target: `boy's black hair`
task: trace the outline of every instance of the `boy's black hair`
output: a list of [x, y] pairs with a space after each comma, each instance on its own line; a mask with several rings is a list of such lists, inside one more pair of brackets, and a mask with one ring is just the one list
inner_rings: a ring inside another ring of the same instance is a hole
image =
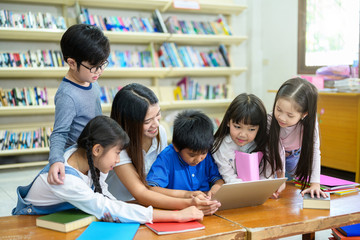
[[108, 57], [110, 53], [110, 44], [108, 38], [104, 34], [102, 30], [98, 27], [86, 24], [75, 24], [68, 28], [62, 37], [60, 42], [62, 54], [66, 63], [68, 58], [73, 58], [77, 63], [79, 70], [81, 61], [87, 61], [90, 65], [97, 66], [103, 63]]
[[210, 150], [212, 146], [214, 140], [213, 133], [213, 124], [208, 116], [203, 113], [199, 111], [193, 110], [185, 110], [177, 115], [174, 123], [172, 144], [180, 151], [183, 149], [187, 148], [195, 152], [206, 152]]
[[95, 189], [94, 188], [95, 192], [103, 193], [99, 182], [100, 172], [94, 165], [92, 154], [92, 149], [96, 144], [100, 144], [107, 152], [110, 147], [117, 146], [117, 145], [122, 149], [126, 148], [129, 143], [129, 138], [125, 131], [121, 127], [116, 121], [106, 116], [100, 115], [90, 120], [81, 133], [77, 141], [78, 147], [86, 150], [87, 157], [90, 170]]

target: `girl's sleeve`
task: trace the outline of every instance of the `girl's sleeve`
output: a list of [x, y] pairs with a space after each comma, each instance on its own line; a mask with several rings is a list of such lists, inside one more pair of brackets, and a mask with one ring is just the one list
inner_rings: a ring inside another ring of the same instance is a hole
[[206, 160], [208, 165], [207, 167], [209, 179], [209, 182], [211, 186], [217, 181], [221, 179], [223, 179], [220, 173], [219, 173], [217, 165], [214, 162], [214, 160], [210, 153], [209, 152], [206, 158], [207, 158]]
[[165, 128], [161, 125], [159, 125], [160, 142], [160, 149], [161, 151], [165, 149], [166, 148], [168, 144], [167, 143], [167, 134]]
[[107, 196], [108, 197], [112, 200], [117, 200], [108, 190], [108, 185], [105, 181], [108, 175], [109, 174], [105, 174], [101, 172], [100, 173], [100, 187], [101, 185], [103, 195]]
[[115, 220], [116, 216], [122, 222], [138, 222], [142, 224], [152, 222], [153, 210], [151, 206], [147, 208], [136, 204], [131, 204], [116, 200], [113, 200], [100, 193], [95, 193], [81, 178], [71, 175], [67, 175], [63, 185], [50, 185], [50, 188], [53, 194], [64, 201], [69, 203], [87, 213], [95, 216], [100, 220], [104, 215], [104, 213], [110, 213]]
[[241, 179], [237, 179], [237, 175], [235, 163], [235, 152], [233, 151], [224, 151], [224, 150], [221, 145], [220, 148], [213, 155], [214, 160], [218, 168], [218, 170], [225, 182], [226, 183], [234, 182], [238, 182], [242, 180]]
[[320, 177], [321, 163], [320, 146], [320, 142], [319, 133], [318, 122], [316, 118], [314, 137], [314, 144], [313, 159], [313, 163], [311, 177], [311, 182], [318, 183], [320, 183]]

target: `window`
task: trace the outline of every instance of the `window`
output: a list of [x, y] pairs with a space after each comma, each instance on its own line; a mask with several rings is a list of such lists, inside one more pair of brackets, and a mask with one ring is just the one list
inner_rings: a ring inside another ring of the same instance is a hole
[[298, 19], [298, 74], [314, 74], [319, 67], [329, 65], [352, 65], [354, 61], [359, 59], [359, 0], [299, 0]]

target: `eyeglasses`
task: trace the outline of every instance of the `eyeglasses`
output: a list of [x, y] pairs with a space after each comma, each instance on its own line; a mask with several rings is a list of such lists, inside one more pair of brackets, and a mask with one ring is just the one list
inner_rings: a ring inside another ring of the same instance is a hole
[[100, 68], [103, 71], [109, 64], [110, 63], [106, 60], [103, 64], [100, 65], [95, 67], [91, 67], [91, 68], [84, 65], [85, 64], [80, 63], [80, 65], [84, 67], [90, 71], [90, 73], [94, 73], [98, 71]]

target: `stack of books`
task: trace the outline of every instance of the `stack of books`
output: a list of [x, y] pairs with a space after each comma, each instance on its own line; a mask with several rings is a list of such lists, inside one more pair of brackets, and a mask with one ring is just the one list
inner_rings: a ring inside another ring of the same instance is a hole
[[91, 14], [87, 8], [81, 8], [79, 16], [79, 21], [82, 23], [93, 25], [98, 27], [104, 31], [129, 32], [138, 32], [155, 33], [157, 32], [164, 33], [168, 32], [164, 25], [161, 16], [159, 17], [160, 12], [157, 10], [155, 10], [151, 17], [140, 17], [132, 16], [134, 17], [116, 16], [103, 16], [95, 14]]
[[43, 13], [39, 12], [35, 13], [31, 12], [20, 13], [9, 10], [4, 9], [0, 9], [0, 27], [11, 28], [34, 29], [67, 29], [66, 22], [63, 16], [54, 17], [50, 12]]
[[[325, 192], [337, 195], [343, 195], [360, 191], [359, 186], [360, 184], [355, 182], [345, 180], [321, 174], [320, 177], [320, 182], [321, 190]], [[301, 187], [302, 187], [302, 183], [296, 180], [294, 180], [296, 186]]]
[[185, 76], [177, 83], [177, 87], [174, 90], [174, 100], [193, 100], [216, 99], [227, 99], [228, 95], [228, 90], [226, 84], [207, 84], [201, 85], [196, 81], [189, 77]]
[[223, 45], [220, 45], [218, 49], [213, 50], [205, 52], [197, 50], [191, 46], [182, 46], [178, 47], [175, 43], [169, 43], [165, 42], [159, 47], [158, 53], [159, 61], [162, 67], [227, 67], [231, 66], [226, 49]]
[[345, 239], [352, 240], [360, 240], [360, 224], [353, 224], [355, 225], [343, 226], [345, 227], [332, 228], [332, 234], [333, 236], [328, 239], [335, 240]]

